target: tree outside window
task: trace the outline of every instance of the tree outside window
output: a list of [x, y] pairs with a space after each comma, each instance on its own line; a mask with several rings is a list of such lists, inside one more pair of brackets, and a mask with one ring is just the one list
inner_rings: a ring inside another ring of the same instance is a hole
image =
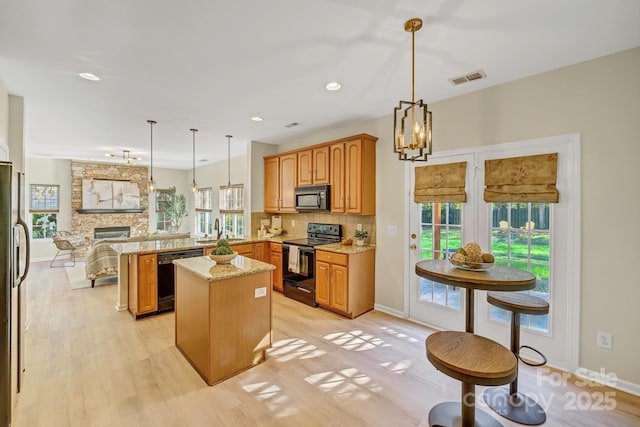
[[168, 201], [170, 190], [166, 189], [158, 189], [156, 192], [156, 227], [157, 231], [169, 231], [171, 226], [171, 221], [166, 211], [168, 205]]
[[57, 229], [59, 206], [59, 185], [30, 184], [30, 201], [31, 227], [32, 239], [43, 239], [52, 238]]

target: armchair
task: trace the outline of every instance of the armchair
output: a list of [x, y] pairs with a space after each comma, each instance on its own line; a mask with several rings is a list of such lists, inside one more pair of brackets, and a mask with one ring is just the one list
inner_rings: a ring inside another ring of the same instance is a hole
[[74, 267], [76, 259], [75, 254], [77, 250], [89, 246], [90, 241], [89, 238], [79, 235], [73, 235], [67, 231], [62, 230], [55, 233], [53, 237], [53, 242], [58, 250], [50, 264], [50, 268], [65, 266], [61, 265], [54, 266], [55, 261], [62, 252], [69, 252], [70, 259], [72, 260]]

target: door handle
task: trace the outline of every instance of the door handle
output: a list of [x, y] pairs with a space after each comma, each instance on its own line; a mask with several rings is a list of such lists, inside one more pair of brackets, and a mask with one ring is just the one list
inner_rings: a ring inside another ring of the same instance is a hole
[[414, 250], [417, 249], [417, 245], [415, 244], [411, 244], [410, 247], [410, 249]]

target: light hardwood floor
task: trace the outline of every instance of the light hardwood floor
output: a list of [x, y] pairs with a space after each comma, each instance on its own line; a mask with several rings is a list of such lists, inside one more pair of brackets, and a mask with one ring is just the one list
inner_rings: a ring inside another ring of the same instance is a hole
[[[428, 328], [375, 311], [350, 321], [320, 308], [314, 309], [286, 298], [276, 292], [273, 300], [274, 324], [274, 345], [264, 363], [212, 387], [207, 386], [174, 346], [174, 314], [170, 313], [134, 321], [127, 312], [115, 312], [116, 285], [98, 285], [94, 288], [71, 290], [64, 268], [50, 269], [47, 263], [33, 263], [27, 280], [29, 329], [26, 343], [27, 367], [23, 392], [19, 395], [14, 427], [48, 426], [408, 426], [425, 425], [429, 409], [439, 402], [460, 400], [460, 383], [436, 371], [426, 359], [424, 341], [431, 332]], [[547, 402], [548, 426], [640, 426], [640, 398], [607, 388], [561, 384], [559, 373], [543, 368], [536, 369], [520, 364], [520, 390]], [[577, 409], [590, 400], [593, 407], [604, 392], [612, 393], [616, 410]], [[479, 405], [508, 427], [515, 425], [493, 413], [478, 396]]]

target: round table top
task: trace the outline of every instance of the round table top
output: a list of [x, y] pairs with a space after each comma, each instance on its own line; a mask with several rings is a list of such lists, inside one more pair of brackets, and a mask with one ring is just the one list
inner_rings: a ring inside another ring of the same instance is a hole
[[487, 270], [481, 271], [474, 271], [458, 269], [449, 260], [423, 260], [416, 263], [415, 270], [417, 275], [424, 278], [449, 285], [480, 290], [505, 291], [516, 291], [533, 289], [536, 284], [536, 277], [529, 272], [507, 266], [495, 265]]

